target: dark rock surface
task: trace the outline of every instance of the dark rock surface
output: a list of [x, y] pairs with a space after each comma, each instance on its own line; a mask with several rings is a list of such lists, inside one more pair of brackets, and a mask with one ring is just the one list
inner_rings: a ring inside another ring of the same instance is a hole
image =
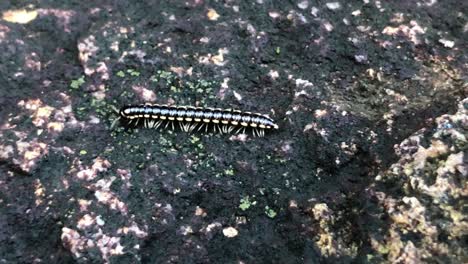
[[[0, 10], [0, 263], [66, 263], [70, 262], [155, 263], [310, 263], [386, 262], [409, 263], [428, 262], [459, 263], [467, 261], [466, 177], [467, 141], [467, 55], [466, 51], [467, 7], [464, 1], [221, 1], [188, 0], [184, 1], [1, 1]], [[240, 109], [268, 114], [278, 122], [280, 129], [258, 139], [253, 136], [174, 132], [167, 130], [128, 130], [110, 125], [117, 117], [113, 108], [145, 102]]]

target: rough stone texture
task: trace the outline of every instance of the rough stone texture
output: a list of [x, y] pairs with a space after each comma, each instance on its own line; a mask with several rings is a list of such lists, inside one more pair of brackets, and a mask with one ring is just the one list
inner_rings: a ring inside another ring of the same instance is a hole
[[449, 263], [464, 263], [468, 258], [466, 247], [466, 238], [468, 234], [468, 217], [465, 211], [468, 198], [468, 188], [467, 184], [468, 170], [468, 98], [459, 104], [458, 111], [452, 115], [443, 115], [437, 118], [435, 127], [423, 129], [415, 133], [395, 148], [399, 158], [398, 162], [392, 165], [385, 173], [379, 174], [376, 178], [376, 183], [367, 190], [379, 209], [374, 214], [379, 214], [381, 219], [389, 219], [377, 225], [385, 232], [371, 232], [370, 236], [372, 247], [378, 253], [378, 257], [386, 259], [391, 262], [408, 263], [418, 263], [430, 261]]
[[[0, 1], [0, 263], [68, 263], [72, 262], [147, 263], [293, 263], [386, 261], [390, 262], [433, 261], [466, 262], [466, 213], [462, 209], [466, 195], [466, 135], [466, 111], [456, 105], [467, 97], [466, 3], [460, 0], [436, 1], [261, 1], [154, 0], [130, 1], [32, 1]], [[228, 135], [110, 128], [116, 117], [115, 107], [145, 102], [229, 108], [266, 113], [278, 121], [280, 129], [261, 139], [246, 135]]]

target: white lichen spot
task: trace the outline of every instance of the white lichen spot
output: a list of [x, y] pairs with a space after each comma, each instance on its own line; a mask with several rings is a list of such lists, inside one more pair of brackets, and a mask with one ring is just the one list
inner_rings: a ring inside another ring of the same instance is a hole
[[228, 85], [230, 78], [224, 78], [222, 83], [221, 84], [221, 88], [218, 93], [217, 96], [222, 100], [224, 100], [226, 94], [229, 88], [229, 85]]
[[296, 79], [295, 82], [296, 86], [297, 86], [300, 87], [298, 86], [306, 87], [313, 86], [313, 83], [307, 80], [300, 79]]
[[290, 200], [289, 204], [289, 208], [298, 208], [298, 206], [297, 201], [293, 200]]
[[246, 142], [247, 140], [247, 134], [244, 133], [240, 134], [233, 135], [228, 139], [232, 141]]
[[198, 40], [202, 43], [206, 43], [204, 44], [209, 43], [210, 39], [207, 37], [203, 37]]
[[193, 230], [191, 226], [181, 226], [179, 230], [179, 233], [185, 236], [186, 236], [193, 233]]
[[313, 129], [314, 131], [317, 127], [316, 123], [311, 123], [309, 124], [308, 124], [304, 127], [303, 132], [306, 132]]
[[96, 218], [96, 224], [100, 226], [103, 226], [105, 223], [105, 221], [103, 220], [101, 215], [98, 215]]
[[279, 76], [279, 75], [278, 71], [272, 70], [270, 70], [268, 74], [270, 77], [271, 78], [274, 80], [276, 80]]
[[328, 21], [324, 20], [322, 24], [326, 31], [329, 32], [333, 31], [334, 28], [332, 24]]
[[233, 91], [233, 93], [235, 97], [238, 101], [242, 101], [242, 96], [238, 93], [235, 91]]
[[275, 19], [280, 17], [281, 16], [280, 13], [272, 11], [271, 11], [268, 13], [271, 18]]
[[197, 206], [195, 210], [195, 214], [196, 216], [200, 216], [205, 217], [207, 215], [206, 211], [202, 208], [198, 206]]
[[453, 48], [455, 44], [455, 42], [450, 40], [445, 39], [441, 39], [440, 38], [439, 43], [443, 44], [444, 47], [449, 48]]
[[361, 15], [361, 11], [360, 10], [356, 10], [351, 13], [351, 14], [356, 17], [356, 16], [360, 16]]
[[308, 8], [309, 4], [310, 3], [306, 0], [302, 1], [297, 4], [298, 8], [303, 9], [303, 10]]
[[226, 227], [228, 228], [224, 228], [222, 232], [223, 232], [223, 235], [229, 238], [232, 238], [237, 236], [238, 235], [238, 231], [233, 227]]
[[318, 16], [319, 9], [318, 8], [314, 6], [314, 7], [311, 8], [311, 14], [316, 17]]
[[341, 4], [338, 2], [328, 2], [330, 3], [326, 3], [327, 8], [331, 10], [337, 10], [341, 8]]

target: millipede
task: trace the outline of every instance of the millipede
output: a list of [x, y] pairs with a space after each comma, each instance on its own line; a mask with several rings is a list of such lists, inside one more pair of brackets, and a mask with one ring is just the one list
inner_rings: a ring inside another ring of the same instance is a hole
[[160, 128], [170, 128], [174, 130], [178, 127], [183, 131], [187, 132], [198, 131], [228, 133], [232, 132], [237, 133], [241, 132], [244, 133], [248, 130], [251, 130], [253, 135], [263, 137], [266, 130], [278, 129], [278, 125], [269, 116], [258, 113], [245, 112], [238, 110], [231, 109], [205, 108], [189, 106], [175, 106], [152, 104], [143, 104], [141, 105], [129, 105], [122, 107], [119, 111], [119, 119], [125, 127], [135, 128], [140, 127], [157, 129]]

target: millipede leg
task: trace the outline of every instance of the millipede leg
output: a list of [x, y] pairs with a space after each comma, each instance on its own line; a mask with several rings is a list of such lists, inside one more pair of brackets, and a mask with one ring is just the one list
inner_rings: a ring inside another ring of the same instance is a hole
[[186, 123], [184, 124], [185, 132], [191, 132], [191, 124], [190, 123]]
[[254, 137], [256, 137], [258, 132], [258, 131], [255, 127], [253, 130], [252, 128], [252, 133]]
[[119, 117], [113, 121], [110, 127], [110, 129], [111, 131], [120, 119], [120, 117]]
[[156, 122], [153, 126], [154, 129], [157, 129], [162, 123], [161, 119], [160, 121]]
[[203, 127], [205, 124], [201, 123], [202, 124], [198, 123], [195, 123], [198, 124], [199, 124], [199, 126], [197, 130], [198, 131], [200, 131]]
[[197, 124], [198, 123], [195, 123], [191, 124], [191, 125], [189, 129], [189, 132], [191, 132], [196, 128]]
[[115, 113], [119, 114], [120, 110], [115, 107], [114, 105], [110, 105], [110, 107]]

